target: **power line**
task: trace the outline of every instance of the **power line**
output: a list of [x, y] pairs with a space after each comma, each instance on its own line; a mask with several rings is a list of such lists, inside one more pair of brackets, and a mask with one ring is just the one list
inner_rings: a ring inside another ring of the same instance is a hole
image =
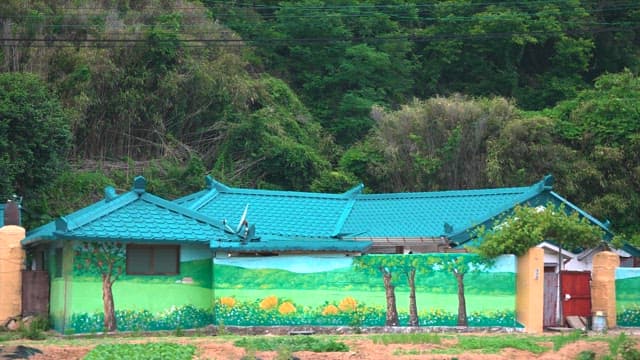
[[[45, 38], [0, 38], [1, 46], [50, 47], [124, 47], [151, 47], [166, 44], [171, 44], [180, 47], [206, 47], [212, 44], [228, 46], [246, 46], [246, 44], [302, 44], [348, 42], [361, 43], [375, 43], [401, 41], [422, 42], [452, 40], [473, 40], [502, 39], [517, 36], [533, 36], [538, 35], [549, 36], [547, 31], [533, 31], [531, 32], [496, 32], [473, 34], [450, 34], [416, 35], [409, 34], [400, 36], [352, 37], [339, 38], [331, 37], [298, 38], [286, 39], [264, 38], [234, 39], [214, 39], [208, 38], [186, 39], [121, 39], [110, 38], [100, 39]], [[618, 27], [593, 28], [571, 31], [567, 32], [574, 35], [636, 30], [640, 28], [640, 24], [635, 26], [622, 28]]]
[[[321, 10], [356, 10], [401, 9], [417, 9], [417, 10], [442, 7], [442, 3], [422, 4], [413, 4], [403, 5], [399, 4], [343, 5], [303, 6], [297, 5], [279, 6], [259, 5], [253, 4], [249, 6], [244, 6], [236, 4], [230, 5], [224, 2], [215, 2], [223, 5], [222, 10], [244, 10], [248, 9], [259, 10], [300, 10], [304, 11]], [[102, 7], [55, 7], [56, 11], [64, 10], [64, 14], [39, 14], [29, 15], [25, 14], [15, 15], [4, 15], [3, 18], [20, 19], [38, 19], [53, 18], [58, 19], [65, 16], [92, 15], [85, 12], [78, 14], [69, 13], [72, 11], [84, 11], [88, 10], [95, 11], [99, 15], [110, 15], [106, 12], [118, 9], [106, 9]], [[567, 4], [566, 0], [540, 0], [538, 1], [489, 2], [483, 2], [460, 4], [446, 4], [445, 6], [457, 10], [462, 10], [466, 8], [483, 7], [498, 5], [506, 7], [517, 5], [525, 5], [534, 10], [534, 5], [548, 5], [552, 4], [563, 5]], [[630, 3], [625, 1], [617, 3], [613, 2], [607, 6], [589, 9], [586, 7], [580, 7], [593, 13], [626, 10], [635, 10], [640, 9], [640, 3], [634, 2]], [[184, 7], [161, 8], [159, 7], [146, 7], [142, 10], [149, 11], [170, 11], [183, 10], [200, 11], [204, 10], [208, 12], [212, 10], [208, 8]], [[289, 17], [298, 15], [267, 15], [267, 17]], [[243, 16], [238, 14], [216, 14], [216, 16]], [[125, 14], [129, 11], [117, 11], [121, 13]], [[360, 16], [357, 14], [348, 14], [351, 16]], [[128, 10], [132, 12], [137, 12], [137, 10]]]
[[[554, 4], [561, 5], [567, 5], [567, 0], [522, 0], [520, 1], [495, 1], [464, 3], [445, 3], [434, 1], [430, 3], [416, 4], [358, 4], [338, 5], [325, 4], [321, 6], [295, 5], [296, 4], [278, 5], [263, 5], [252, 2], [244, 3], [238, 2], [230, 3], [227, 1], [208, 1], [208, 4], [216, 5], [230, 8], [278, 10], [284, 8], [315, 9], [358, 9], [362, 8], [367, 9], [399, 9], [414, 8], [418, 9], [427, 8], [432, 8], [444, 6], [451, 7], [484, 7], [496, 5], [504, 6], [535, 5], [550, 5]], [[144, 6], [142, 10], [160, 10], [164, 11], [169, 10], [198, 10], [202, 7], [185, 6], [169, 7], [169, 8], [154, 6]], [[56, 10], [100, 10], [104, 7], [63, 7], [55, 7]], [[635, 3], [632, 1], [620, 0], [622, 1], [610, 1], [609, 4], [624, 4]], [[110, 10], [117, 10], [122, 12], [133, 11], [137, 11], [132, 9], [123, 9], [113, 8]], [[204, 9], [209, 9], [206, 5]]]

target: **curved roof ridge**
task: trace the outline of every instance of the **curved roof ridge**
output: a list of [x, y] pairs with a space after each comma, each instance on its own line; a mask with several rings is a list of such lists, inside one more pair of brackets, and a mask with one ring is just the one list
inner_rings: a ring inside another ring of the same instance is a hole
[[390, 193], [366, 194], [362, 194], [358, 195], [358, 200], [368, 200], [389, 199], [396, 198], [400, 199], [415, 198], [428, 198], [451, 197], [489, 196], [494, 195], [514, 194], [523, 193], [529, 190], [532, 187], [528, 186], [529, 187], [510, 187], [486, 189], [449, 190], [426, 192], [412, 192]]

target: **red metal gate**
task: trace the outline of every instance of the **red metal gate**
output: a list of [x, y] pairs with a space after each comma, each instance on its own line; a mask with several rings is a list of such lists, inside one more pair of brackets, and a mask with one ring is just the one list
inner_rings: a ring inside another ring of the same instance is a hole
[[563, 304], [563, 310], [562, 312], [565, 319], [568, 316], [580, 316], [591, 317], [591, 285], [590, 287], [591, 276], [591, 272], [569, 271], [561, 271], [561, 284], [562, 286], [561, 297]]

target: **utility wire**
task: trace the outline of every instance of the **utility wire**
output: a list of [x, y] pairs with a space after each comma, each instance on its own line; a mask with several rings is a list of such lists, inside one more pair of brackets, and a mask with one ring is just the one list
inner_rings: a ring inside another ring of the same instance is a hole
[[[520, 1], [494, 1], [462, 3], [434, 1], [430, 3], [416, 4], [411, 3], [403, 4], [355, 4], [339, 5], [325, 4], [321, 6], [298, 5], [290, 3], [283, 5], [263, 5], [252, 2], [243, 3], [239, 2], [230, 3], [229, 1], [208, 1], [208, 4], [232, 8], [242, 8], [274, 10], [285, 8], [318, 9], [357, 9], [361, 8], [370, 9], [398, 9], [414, 8], [418, 9], [440, 7], [444, 6], [449, 7], [476, 7], [499, 6], [510, 6], [551, 5], [567, 5], [567, 0], [522, 0]], [[143, 9], [168, 10], [181, 9], [194, 10], [200, 10], [202, 7], [186, 6], [170, 7], [144, 6]], [[56, 10], [100, 10], [104, 7], [71, 7], [64, 6], [60, 7], [55, 7]], [[623, 0], [619, 1], [611, 1], [607, 4], [624, 4], [635, 3], [634, 1]], [[122, 11], [136, 11], [132, 9], [125, 9]], [[205, 10], [210, 7], [204, 6]], [[118, 10], [116, 7], [112, 10]]]
[[[211, 44], [243, 46], [248, 43], [255, 44], [295, 44], [318, 43], [355, 42], [386, 42], [403, 41], [422, 42], [446, 40], [500, 39], [518, 36], [550, 35], [545, 31], [532, 31], [530, 32], [494, 32], [474, 34], [450, 34], [416, 35], [407, 34], [399, 36], [353, 37], [336, 38], [332, 37], [295, 38], [289, 39], [261, 38], [238, 39], [210, 38], [184, 39], [153, 39], [119, 38], [89, 39], [57, 38], [53, 37], [47, 38], [0, 38], [1, 46], [14, 46], [19, 45], [31, 47], [74, 47], [92, 45], [91, 47], [100, 46], [128, 45], [145, 46], [156, 46], [164, 44], [171, 44], [181, 47], [205, 47]], [[619, 31], [628, 31], [640, 29], [640, 24], [630, 27], [615, 27], [595, 28], [567, 31], [570, 34], [589, 34]]]
[[[221, 3], [224, 7], [215, 9], [188, 7], [175, 7], [171, 8], [145, 7], [143, 11], [157, 11], [161, 12], [187, 10], [200, 12], [204, 10], [208, 12], [215, 10], [245, 10], [249, 9], [258, 10], [297, 10], [301, 11], [364, 10], [392, 9], [396, 8], [403, 9], [416, 9], [431, 8], [438, 9], [443, 3], [431, 4], [403, 5], [345, 5], [301, 6], [292, 5], [286, 6], [262, 6], [258, 5], [248, 6], [240, 6]], [[82, 11], [95, 11], [97, 15], [108, 16], [113, 9], [107, 9], [99, 7], [84, 8], [78, 7], [55, 8], [56, 12], [62, 10], [62, 14], [18, 14], [1, 16], [2, 18], [19, 19], [39, 19], [52, 18], [59, 19], [66, 16], [92, 15]], [[453, 4], [445, 3], [447, 8], [460, 11], [466, 8], [500, 5], [508, 9], [508, 5], [526, 5], [532, 10], [546, 10], [532, 5], [548, 5], [553, 4], [566, 5], [566, 0], [548, 1], [501, 2], [494, 2], [463, 4]], [[606, 6], [593, 8], [585, 6], [578, 6], [590, 14], [595, 13], [625, 10], [640, 10], [640, 2], [622, 2], [618, 3], [614, 2]], [[297, 17], [301, 15], [277, 14], [267, 15], [263, 13], [262, 17]], [[238, 17], [243, 15], [216, 14], [216, 16], [233, 16]], [[379, 15], [379, 12], [363, 13], [363, 15]], [[363, 16], [358, 14], [349, 14], [349, 16]], [[71, 11], [82, 12], [78, 14], [71, 13]], [[397, 16], [393, 14], [381, 13], [386, 15]], [[129, 12], [137, 13], [136, 9]], [[125, 14], [130, 11], [118, 12]], [[197, 15], [204, 18], [207, 16]]]

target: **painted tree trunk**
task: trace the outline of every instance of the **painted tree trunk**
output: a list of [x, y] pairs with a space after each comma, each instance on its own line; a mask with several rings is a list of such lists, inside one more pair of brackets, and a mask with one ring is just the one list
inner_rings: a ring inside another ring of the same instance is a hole
[[416, 269], [411, 269], [408, 274], [408, 283], [410, 288], [409, 301], [409, 326], [419, 326], [419, 321], [417, 307], [415, 285], [415, 279]]
[[384, 271], [383, 275], [385, 290], [387, 306], [386, 322], [385, 326], [397, 326], [399, 321], [398, 320], [398, 315], [396, 302], [395, 291], [395, 286], [391, 283], [392, 277], [390, 272]]
[[115, 313], [114, 303], [113, 298], [111, 276], [104, 274], [102, 276], [103, 304], [104, 302], [104, 323], [105, 331], [116, 331], [117, 327]]
[[457, 326], [468, 326], [467, 316], [466, 309], [466, 303], [464, 291], [464, 283], [463, 281], [464, 277], [464, 273], [455, 273], [456, 278], [458, 287], [458, 315]]

